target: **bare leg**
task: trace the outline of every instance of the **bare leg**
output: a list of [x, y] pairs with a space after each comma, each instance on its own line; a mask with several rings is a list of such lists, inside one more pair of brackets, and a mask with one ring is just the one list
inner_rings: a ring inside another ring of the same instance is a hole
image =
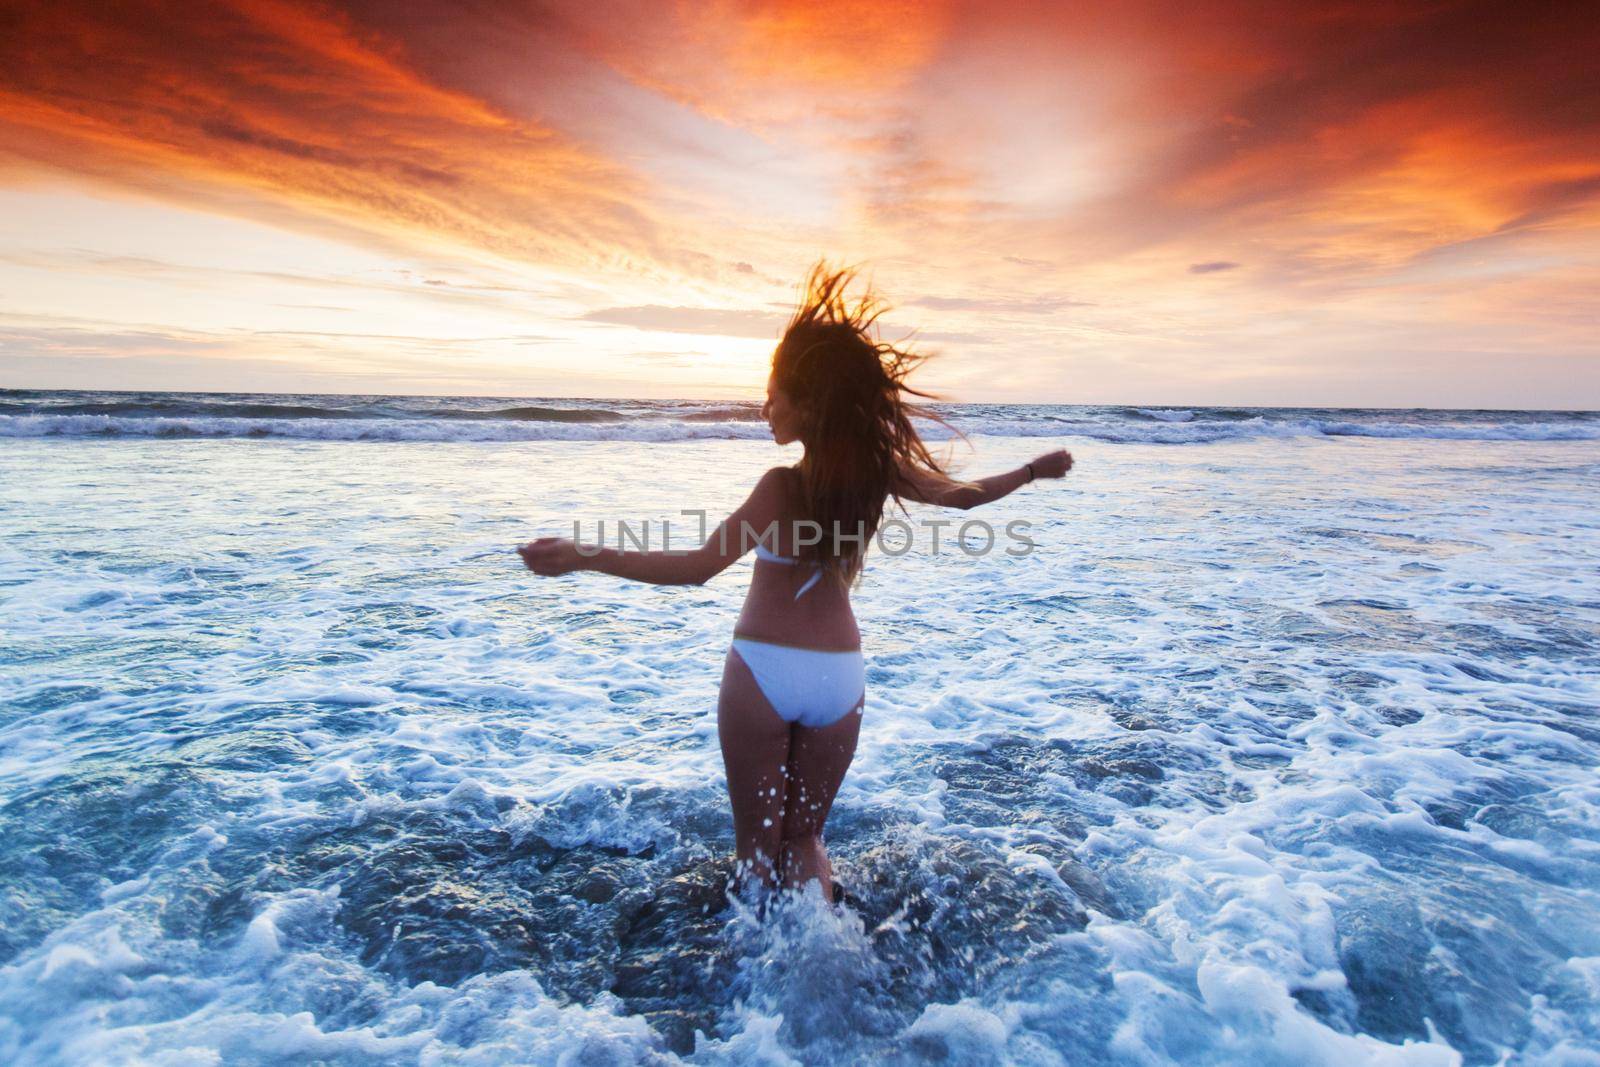
[[783, 825], [784, 777], [790, 750], [790, 725], [775, 713], [744, 661], [731, 648], [726, 658], [718, 705], [718, 728], [734, 822], [738, 870], [734, 881], [741, 886], [749, 879], [775, 887]]
[[822, 839], [823, 826], [856, 749], [862, 717], [860, 705], [831, 725], [821, 728], [793, 727], [788, 769], [788, 790], [782, 827], [782, 850], [779, 867], [785, 886], [799, 888], [814, 879], [821, 881], [824, 898], [831, 901], [834, 897], [832, 871]]

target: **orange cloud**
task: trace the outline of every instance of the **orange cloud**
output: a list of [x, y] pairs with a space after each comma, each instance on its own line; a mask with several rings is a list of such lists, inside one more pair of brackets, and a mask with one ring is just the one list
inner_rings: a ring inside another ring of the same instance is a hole
[[[681, 0], [673, 5], [642, 2], [569, 11], [587, 48], [637, 83], [721, 121], [771, 131], [776, 127], [801, 125], [800, 136], [819, 117], [850, 119], [878, 115], [942, 46], [948, 5], [940, 0], [810, 0], [762, 3], [751, 0]], [[629, 33], [614, 32], [619, 22], [629, 27]]]
[[97, 4], [48, 4], [21, 11], [0, 55], [0, 111], [4, 146], [25, 159], [149, 187], [152, 173], [235, 202], [244, 194], [317, 216], [425, 240], [445, 241], [525, 260], [594, 265], [622, 257], [671, 261], [671, 245], [636, 179], [623, 168], [534, 123], [510, 118], [471, 96], [428, 82], [406, 67], [399, 49], [324, 7], [264, 0], [209, 6], [205, 14], [157, 5], [110, 9]]

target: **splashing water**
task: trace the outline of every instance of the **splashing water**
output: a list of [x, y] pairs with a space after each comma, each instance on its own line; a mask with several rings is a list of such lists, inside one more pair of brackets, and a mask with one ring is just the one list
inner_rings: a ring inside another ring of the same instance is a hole
[[[748, 563], [701, 587], [660, 590], [586, 574], [541, 581], [520, 570], [512, 544], [602, 516], [676, 517], [679, 508], [731, 509], [765, 467], [794, 455], [735, 438], [650, 444], [629, 439], [355, 444], [286, 438], [17, 437], [0, 455], [0, 1060], [22, 1063], [851, 1062], [1568, 1064], [1600, 1058], [1600, 728], [1595, 719], [1600, 603], [1593, 497], [1600, 454], [1591, 440], [1495, 440], [1486, 417], [1479, 438], [1242, 435], [1183, 448], [1062, 436], [1079, 461], [1068, 481], [1024, 489], [983, 517], [1032, 520], [1035, 554], [874, 556], [857, 599], [869, 668], [862, 745], [829, 819], [828, 846], [848, 900], [834, 907], [813, 891], [757, 908], [727, 895], [732, 837], [715, 736], [715, 689]], [[976, 471], [1020, 463], [1047, 443], [981, 431]], [[1152, 434], [1229, 421], [1205, 409], [1145, 417]]]

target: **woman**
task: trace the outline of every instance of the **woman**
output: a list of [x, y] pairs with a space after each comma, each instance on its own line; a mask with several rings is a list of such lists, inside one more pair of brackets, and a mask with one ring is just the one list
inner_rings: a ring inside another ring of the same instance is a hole
[[568, 539], [542, 538], [518, 549], [529, 569], [544, 576], [584, 569], [657, 584], [703, 584], [754, 547], [758, 561], [724, 666], [718, 708], [718, 727], [734, 818], [738, 880], [796, 888], [818, 880], [826, 899], [835, 899], [831, 868], [822, 840], [823, 824], [856, 748], [864, 699], [864, 664], [849, 595], [889, 497], [964, 509], [1001, 498], [1037, 478], [1063, 478], [1073, 460], [1065, 450], [1048, 453], [1015, 470], [972, 482], [957, 482], [932, 455], [912, 425], [911, 416], [933, 417], [910, 404], [907, 396], [930, 397], [905, 383], [923, 357], [871, 338], [884, 305], [869, 292], [851, 307], [843, 294], [854, 272], [816, 266], [808, 279], [805, 297], [775, 350], [763, 412], [777, 444], [801, 443], [805, 451], [797, 466], [768, 469], [744, 503], [696, 551], [636, 551], [578, 546]]

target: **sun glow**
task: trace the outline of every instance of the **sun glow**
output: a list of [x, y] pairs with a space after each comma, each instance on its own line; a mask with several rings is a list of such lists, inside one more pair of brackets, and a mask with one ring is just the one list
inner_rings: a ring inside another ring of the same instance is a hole
[[[1430, 405], [1428, 368], [1451, 362], [1481, 406], [1507, 391], [1541, 405], [1597, 402], [1591, 278], [1600, 267], [1600, 137], [1591, 116], [1558, 102], [1580, 97], [1587, 22], [1524, 12], [1506, 27], [1446, 9], [1377, 13], [1330, 6], [1265, 27], [1246, 8], [1122, 5], [1115, 11], [837, 3], [652, 6], [648, 15], [571, 4], [554, 20], [515, 14], [441, 22], [410, 10], [237, 0], [206, 19], [74, 3], [19, 7], [0, 62], [0, 384], [680, 396], [750, 396], [805, 268], [820, 255], [860, 263], [898, 307], [891, 320], [944, 354], [928, 367], [929, 384], [967, 399]], [[1347, 63], [1356, 52], [1387, 57], [1369, 68]]]

